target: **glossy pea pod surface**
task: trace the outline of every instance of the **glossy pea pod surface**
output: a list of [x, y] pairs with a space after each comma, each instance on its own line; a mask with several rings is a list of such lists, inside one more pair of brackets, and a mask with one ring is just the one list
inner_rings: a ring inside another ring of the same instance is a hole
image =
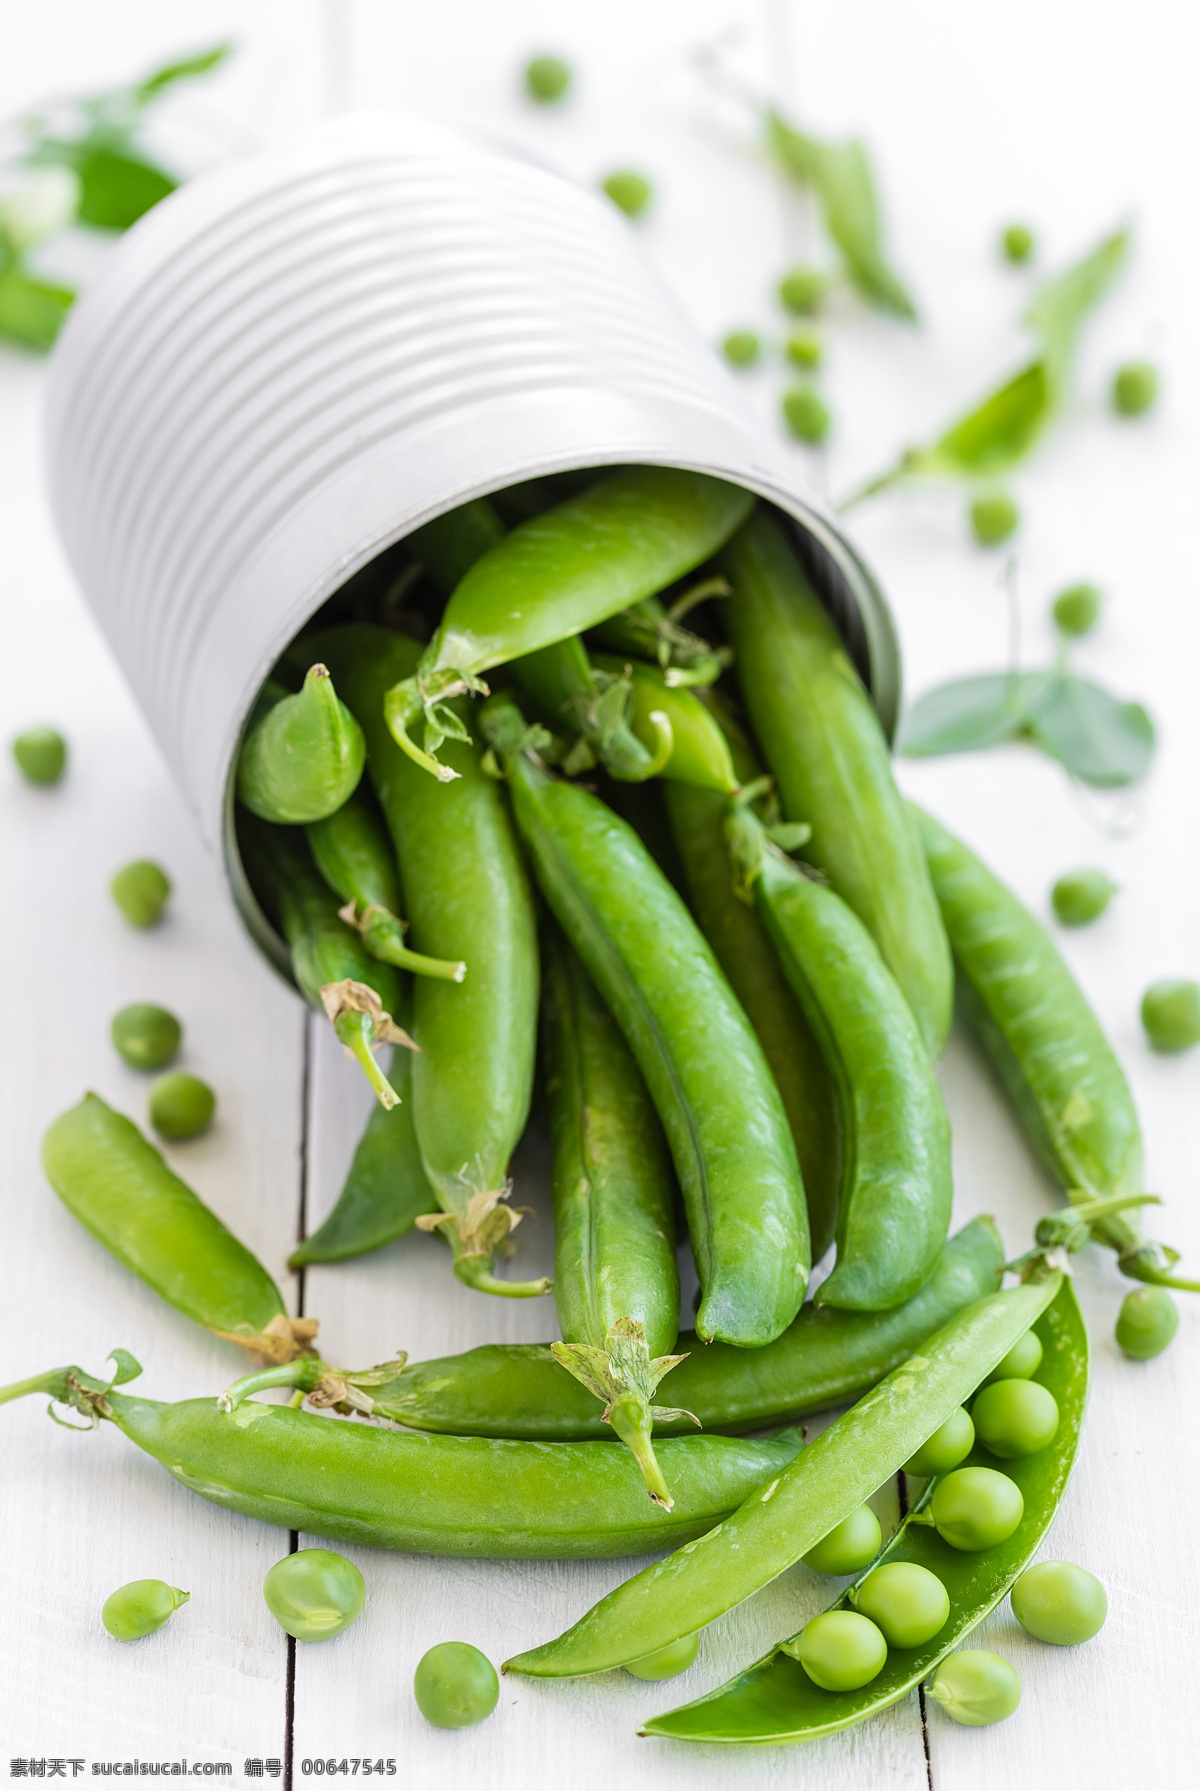
[[183, 1485], [213, 1503], [271, 1524], [331, 1540], [414, 1553], [498, 1559], [583, 1559], [617, 1557], [676, 1546], [712, 1526], [794, 1457], [802, 1443], [795, 1431], [760, 1440], [702, 1437], [671, 1439], [662, 1445], [663, 1466], [675, 1491], [672, 1513], [650, 1502], [633, 1456], [617, 1442], [545, 1444], [408, 1434], [249, 1400], [227, 1413], [211, 1398], [166, 1404], [118, 1393], [76, 1369], [64, 1368], [0, 1390], [0, 1403], [38, 1392], [110, 1421]]
[[543, 894], [619, 1024], [646, 1080], [669, 1143], [683, 1194], [703, 1296], [697, 1316], [697, 1335], [751, 1347], [769, 1343], [791, 1323], [803, 1298], [810, 1263], [802, 1181], [786, 1117], [759, 1043], [694, 921], [634, 831], [590, 792], [555, 778], [521, 744], [525, 730], [513, 704], [493, 698], [484, 722], [504, 761], [516, 820]]
[[911, 1007], [927, 1049], [936, 1057], [943, 1045], [952, 1019], [953, 977], [949, 947], [918, 838], [892, 776], [887, 744], [871, 702], [830, 618], [813, 591], [778, 521], [760, 510], [739, 532], [719, 560], [735, 591], [721, 610], [736, 651], [736, 670], [744, 700], [789, 821], [811, 825], [809, 855], [866, 926]]
[[533, 897], [500, 783], [485, 774], [480, 747], [456, 741], [446, 744], [447, 759], [460, 772], [453, 785], [439, 785], [401, 753], [384, 725], [381, 703], [388, 686], [413, 670], [420, 648], [410, 640], [367, 625], [352, 625], [319, 637], [319, 644], [365, 731], [369, 771], [395, 846], [413, 948], [435, 958], [464, 959], [470, 968], [462, 985], [422, 976], [415, 980], [412, 999], [413, 1033], [420, 1050], [412, 1066], [414, 1121], [423, 1164], [439, 1204], [457, 1226], [449, 1234], [459, 1277], [488, 1292], [522, 1294], [545, 1292], [544, 1282], [504, 1282], [493, 1276], [491, 1254], [470, 1231], [470, 1202], [477, 1196], [499, 1196], [529, 1112], [537, 1031], [539, 964]]
[[170, 1167], [130, 1120], [113, 1110], [98, 1095], [91, 1094], [54, 1121], [45, 1134], [41, 1153], [45, 1172], [56, 1193], [99, 1242], [166, 1301], [193, 1320], [248, 1349], [258, 1349], [269, 1330], [284, 1337], [289, 1327], [284, 1302], [268, 1272]]
[[643, 1570], [604, 1598], [560, 1637], [507, 1661], [506, 1670], [542, 1677], [573, 1677], [621, 1666], [690, 1635], [734, 1607], [790, 1567], [883, 1484], [947, 1418], [1043, 1312], [1057, 1292], [1062, 1277], [1055, 1272], [1014, 1289], [993, 1294], [960, 1313], [803, 1451], [802, 1455], [722, 1523], [688, 1547]]
[[[1065, 1492], [1078, 1447], [1087, 1391], [1088, 1349], [1086, 1332], [1071, 1285], [1065, 1281], [1034, 1327], [1045, 1349], [1037, 1379], [1053, 1393], [1061, 1416], [1053, 1444], [1034, 1455], [999, 1464], [1021, 1490], [1025, 1508], [1019, 1526], [1005, 1542], [978, 1552], [963, 1552], [946, 1544], [932, 1527], [906, 1519], [879, 1556], [855, 1581], [856, 1586], [882, 1563], [910, 1562], [935, 1574], [950, 1595], [950, 1616], [932, 1640], [914, 1648], [892, 1648], [881, 1672], [860, 1690], [830, 1693], [814, 1685], [793, 1653], [798, 1637], [779, 1646], [709, 1695], [645, 1723], [641, 1733], [702, 1742], [776, 1744], [813, 1738], [855, 1725], [908, 1695], [999, 1604], [1040, 1547]], [[978, 1447], [963, 1465], [997, 1467], [995, 1459]], [[924, 1513], [938, 1483], [929, 1481], [912, 1515]], [[852, 1609], [849, 1586], [830, 1608]]]
[[574, 635], [668, 585], [716, 552], [751, 511], [755, 501], [749, 492], [706, 475], [662, 467], [615, 467], [576, 496], [523, 523], [471, 565], [452, 594], [439, 629], [415, 670], [387, 694], [388, 723], [404, 750], [428, 771], [438, 772], [438, 761], [415, 745], [408, 732], [423, 711], [431, 718], [431, 704], [472, 686], [485, 671]]
[[552, 1192], [555, 1228], [554, 1294], [563, 1339], [551, 1347], [556, 1360], [604, 1403], [604, 1416], [637, 1457], [652, 1496], [669, 1508], [672, 1500], [650, 1443], [655, 1413], [652, 1401], [659, 1376], [675, 1365], [670, 1352], [677, 1338], [680, 1294], [673, 1214], [673, 1177], [665, 1140], [648, 1091], [618, 1027], [570, 946], [554, 931], [543, 938], [543, 1032], [546, 1100], [552, 1147]]
[[732, 850], [752, 878], [756, 906], [776, 947], [782, 969], [811, 1026], [837, 1094], [841, 1117], [842, 1177], [838, 1200], [836, 1269], [817, 1291], [820, 1303], [862, 1310], [886, 1309], [912, 1296], [932, 1269], [947, 1236], [952, 1200], [950, 1129], [941, 1090], [910, 1009], [863, 923], [839, 894], [812, 879], [768, 841], [754, 815], [740, 808], [730, 820]]
[[[665, 1395], [698, 1418], [706, 1431], [754, 1431], [853, 1401], [897, 1367], [959, 1311], [996, 1289], [1006, 1253], [992, 1221], [977, 1217], [949, 1240], [933, 1273], [913, 1299], [885, 1313], [863, 1314], [805, 1304], [791, 1326], [773, 1343], [752, 1351], [720, 1343], [701, 1344], [693, 1332], [681, 1332], [676, 1347], [687, 1355], [664, 1384]], [[495, 1344], [406, 1366], [396, 1379], [373, 1392], [376, 1408], [409, 1427], [449, 1433], [564, 1441], [606, 1436], [594, 1398], [556, 1362], [548, 1345]], [[689, 1434], [693, 1428], [689, 1418], [656, 1422], [656, 1434]]]
[[[1142, 1186], [1142, 1137], [1128, 1082], [1084, 994], [1044, 928], [970, 850], [915, 804], [912, 809], [957, 962], [961, 1005], [1046, 1165], [1073, 1201], [1138, 1193]], [[1129, 1221], [1119, 1216], [1097, 1222], [1095, 1232], [1120, 1251], [1137, 1247], [1141, 1236]]]

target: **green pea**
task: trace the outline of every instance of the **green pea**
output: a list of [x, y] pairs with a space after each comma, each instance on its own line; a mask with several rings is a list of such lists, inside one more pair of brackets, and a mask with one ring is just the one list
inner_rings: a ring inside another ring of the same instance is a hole
[[127, 1583], [109, 1596], [102, 1607], [101, 1620], [107, 1632], [117, 1640], [126, 1641], [136, 1640], [153, 1633], [165, 1625], [176, 1609], [189, 1600], [190, 1594], [156, 1579], [144, 1579]]
[[162, 1137], [173, 1140], [184, 1140], [199, 1135], [209, 1126], [215, 1112], [216, 1098], [210, 1086], [197, 1077], [183, 1072], [171, 1072], [159, 1078], [152, 1086], [149, 1099], [149, 1117], [151, 1125]]
[[1144, 361], [1126, 363], [1117, 370], [1112, 383], [1111, 400], [1114, 411], [1124, 417], [1140, 416], [1153, 408], [1159, 396], [1159, 375], [1154, 365]]
[[62, 777], [67, 763], [67, 744], [62, 735], [50, 726], [39, 726], [24, 731], [12, 741], [12, 754], [17, 767], [27, 782], [40, 786], [49, 786], [57, 783]]
[[563, 59], [553, 55], [543, 55], [532, 58], [526, 65], [524, 71], [524, 82], [527, 94], [535, 102], [541, 104], [552, 104], [564, 99], [572, 84], [573, 76], [571, 68]]
[[1017, 1709], [1021, 1695], [1020, 1681], [1015, 1669], [1002, 1657], [984, 1650], [962, 1650], [948, 1656], [940, 1665], [927, 1688], [929, 1693], [951, 1719], [964, 1726], [986, 1726], [1005, 1719]]
[[946, 1587], [934, 1573], [914, 1563], [892, 1562], [877, 1567], [850, 1596], [856, 1610], [876, 1623], [889, 1647], [914, 1648], [932, 1639], [942, 1628], [949, 1617], [950, 1603]]
[[870, 1619], [852, 1611], [830, 1610], [816, 1617], [805, 1626], [796, 1645], [796, 1655], [809, 1678], [821, 1688], [830, 1691], [846, 1691], [858, 1689], [876, 1677], [886, 1662], [887, 1645], [881, 1630]]
[[1039, 1640], [1061, 1646], [1075, 1645], [1092, 1639], [1104, 1625], [1107, 1616], [1108, 1602], [1104, 1586], [1092, 1573], [1070, 1562], [1050, 1561], [1031, 1566], [1016, 1582], [1011, 1593], [1012, 1611], [1023, 1627]]
[[1004, 259], [1014, 265], [1020, 265], [1030, 260], [1034, 254], [1036, 245], [1034, 234], [1028, 227], [1020, 224], [1011, 224], [1003, 230], [1000, 240], [1000, 249]]
[[797, 266], [789, 271], [781, 280], [778, 289], [778, 297], [784, 309], [794, 315], [811, 315], [818, 311], [828, 285], [827, 276], [812, 267]]
[[1062, 925], [1074, 927], [1090, 924], [1105, 912], [1118, 886], [1104, 872], [1097, 869], [1084, 869], [1063, 874], [1054, 884], [1051, 891], [1051, 902], [1055, 915]]
[[639, 1679], [650, 1681], [657, 1681], [674, 1677], [688, 1669], [694, 1662], [698, 1648], [698, 1633], [684, 1637], [635, 1661], [628, 1663], [626, 1670]]
[[831, 423], [831, 415], [821, 396], [810, 386], [797, 386], [784, 393], [781, 407], [788, 429], [795, 438], [811, 445], [819, 445], [828, 435]]
[[1170, 1053], [1184, 1051], [1200, 1043], [1200, 983], [1187, 979], [1166, 979], [1153, 984], [1143, 996], [1140, 1009], [1143, 1027], [1150, 1042], [1157, 1050]]
[[999, 493], [977, 498], [971, 504], [969, 510], [970, 527], [977, 543], [983, 546], [1000, 545], [1016, 532], [1020, 522], [1020, 512], [1014, 500], [1008, 494]]
[[960, 1406], [945, 1422], [914, 1454], [904, 1465], [904, 1471], [912, 1475], [926, 1477], [944, 1473], [956, 1467], [970, 1453], [975, 1437], [974, 1425], [968, 1412]]
[[115, 1015], [111, 1024], [111, 1042], [125, 1062], [137, 1070], [161, 1070], [178, 1054], [182, 1038], [182, 1029], [179, 1021], [166, 1009], [149, 1003], [137, 1003], [124, 1008]]
[[1157, 1356], [1167, 1348], [1175, 1336], [1179, 1322], [1178, 1308], [1166, 1288], [1147, 1286], [1132, 1290], [1124, 1299], [1117, 1322], [1115, 1334], [1118, 1346], [1127, 1356], [1137, 1360], [1146, 1360]]
[[980, 1386], [1007, 1379], [1029, 1379], [1035, 1374], [1043, 1359], [1043, 1347], [1036, 1333], [1030, 1330], [1019, 1339], [983, 1381]]
[[1003, 1459], [1019, 1459], [1039, 1452], [1053, 1440], [1059, 1421], [1058, 1405], [1052, 1393], [1039, 1383], [1030, 1379], [1007, 1379], [993, 1382], [982, 1390], [975, 1400], [972, 1413], [978, 1439], [991, 1453]]
[[789, 333], [785, 346], [786, 358], [796, 365], [808, 369], [814, 369], [820, 366], [824, 357], [822, 343], [813, 331], [806, 329], [796, 329]]
[[361, 1616], [365, 1601], [365, 1584], [359, 1567], [335, 1551], [321, 1548], [306, 1548], [284, 1557], [267, 1572], [262, 1591], [269, 1610], [283, 1629], [297, 1640], [312, 1642], [326, 1640], [342, 1632]]
[[1103, 608], [1104, 594], [1097, 586], [1084, 582], [1066, 588], [1054, 598], [1051, 608], [1054, 624], [1062, 635], [1073, 638], [1084, 636], [1096, 626]]
[[864, 1504], [855, 1510], [802, 1557], [806, 1564], [819, 1573], [830, 1575], [844, 1575], [858, 1572], [872, 1561], [882, 1545], [882, 1536], [879, 1520], [869, 1505]]
[[634, 170], [617, 170], [607, 176], [602, 183], [602, 189], [612, 202], [629, 218], [637, 218], [646, 210], [654, 196], [653, 186], [647, 178]]
[[492, 1663], [472, 1645], [460, 1642], [438, 1644], [426, 1652], [418, 1664], [414, 1678], [414, 1694], [419, 1708], [428, 1721], [441, 1728], [454, 1729], [471, 1726], [490, 1716], [498, 1701], [499, 1681]]
[[110, 885], [110, 894], [131, 924], [140, 928], [148, 927], [158, 922], [171, 892], [171, 880], [159, 865], [149, 860], [136, 860], [125, 866], [115, 874]]
[[749, 330], [736, 330], [727, 335], [722, 344], [722, 351], [727, 361], [731, 366], [741, 369], [749, 368], [760, 362], [762, 351], [762, 341], [758, 334]]
[[1014, 1533], [1023, 1516], [1024, 1504], [1020, 1488], [1007, 1476], [991, 1469], [980, 1467], [965, 1467], [949, 1473], [937, 1484], [930, 1506], [931, 1521], [942, 1539], [954, 1548], [964, 1551], [975, 1551], [998, 1545]]

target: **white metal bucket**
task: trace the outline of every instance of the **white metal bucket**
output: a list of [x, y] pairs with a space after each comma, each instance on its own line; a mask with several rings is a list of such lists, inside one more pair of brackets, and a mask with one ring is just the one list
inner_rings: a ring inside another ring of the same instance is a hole
[[195, 181], [154, 209], [124, 240], [72, 313], [52, 361], [46, 449], [52, 507], [71, 563], [211, 848], [222, 850], [236, 901], [257, 940], [278, 964], [280, 949], [247, 892], [232, 835], [231, 767], [242, 724], [268, 668], [305, 621], [353, 572], [423, 521], [470, 498], [545, 472], [625, 462], [668, 464], [724, 476], [772, 500], [799, 523], [798, 542], [891, 731], [899, 699], [899, 655], [888, 612], [873, 578], [824, 506], [801, 485], [787, 455], [747, 417], [732, 379], [651, 274], [626, 223], [608, 202], [581, 190], [518, 150], [423, 118], [373, 114], [339, 118], [294, 142]]

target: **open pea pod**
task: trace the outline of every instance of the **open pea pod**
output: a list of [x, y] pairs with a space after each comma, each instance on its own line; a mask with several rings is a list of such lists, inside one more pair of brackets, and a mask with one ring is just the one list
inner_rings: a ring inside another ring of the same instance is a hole
[[[854, 1586], [882, 1563], [914, 1563], [934, 1573], [946, 1586], [951, 1610], [945, 1626], [928, 1643], [913, 1649], [892, 1648], [883, 1669], [871, 1683], [855, 1691], [829, 1693], [816, 1685], [789, 1651], [797, 1638], [778, 1644], [767, 1655], [707, 1696], [646, 1722], [640, 1734], [712, 1743], [775, 1744], [810, 1739], [853, 1726], [902, 1699], [924, 1680], [1000, 1602], [1041, 1545], [1063, 1497], [1078, 1448], [1088, 1384], [1088, 1338], [1071, 1284], [1065, 1280], [1034, 1328], [1044, 1347], [1043, 1361], [1036, 1378], [1052, 1392], [1059, 1407], [1059, 1428], [1051, 1445], [1034, 1455], [998, 1464], [1020, 1487], [1024, 1502], [1023, 1519], [1007, 1542], [975, 1553], [955, 1550], [919, 1519], [931, 1499], [936, 1481], [929, 1482], [912, 1514]], [[995, 1467], [996, 1459], [978, 1447], [965, 1465]], [[852, 1609], [849, 1586], [830, 1608]]]
[[[465, 723], [446, 704], [452, 697], [483, 689], [481, 673], [571, 637], [671, 584], [715, 553], [750, 513], [756, 500], [745, 490], [706, 475], [664, 467], [636, 466], [612, 469], [579, 494], [520, 525], [474, 562], [454, 589], [437, 632], [413, 675], [394, 685], [385, 698], [385, 717], [395, 740], [415, 762], [445, 782], [455, 773], [435, 756], [443, 739], [465, 737]], [[425, 749], [411, 737], [410, 730], [425, 715]]]

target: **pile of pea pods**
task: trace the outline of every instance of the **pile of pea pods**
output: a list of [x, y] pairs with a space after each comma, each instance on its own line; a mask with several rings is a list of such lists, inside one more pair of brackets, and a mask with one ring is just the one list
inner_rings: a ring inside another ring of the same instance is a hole
[[[897, 792], [886, 740], [862, 677], [805, 572], [788, 522], [743, 490], [695, 472], [622, 466], [531, 481], [429, 522], [350, 581], [287, 647], [248, 717], [236, 771], [238, 849], [256, 900], [286, 946], [297, 986], [360, 1066], [377, 1099], [335, 1209], [291, 1262], [344, 1261], [417, 1229], [459, 1282], [487, 1297], [528, 1298], [551, 1284], [521, 1277], [509, 1165], [538, 1099], [551, 1135], [558, 1340], [347, 1370], [318, 1354], [316, 1321], [292, 1318], [268, 1274], [129, 1121], [92, 1094], [53, 1123], [43, 1146], [49, 1182], [96, 1237], [164, 1298], [255, 1360], [219, 1398], [161, 1405], [120, 1390], [138, 1366], [120, 1351], [107, 1378], [64, 1367], [0, 1391], [0, 1401], [37, 1391], [117, 1428], [205, 1499], [324, 1538], [454, 1556], [587, 1558], [673, 1551], [617, 1588], [560, 1637], [510, 1659], [505, 1671], [555, 1678], [622, 1668], [658, 1680], [690, 1666], [701, 1630], [797, 1562], [852, 1580], [824, 1613], [711, 1694], [646, 1723], [644, 1733], [711, 1742], [793, 1741], [854, 1725], [922, 1685], [958, 1721], [982, 1725], [1012, 1713], [1021, 1690], [1007, 1661], [960, 1645], [1006, 1594], [1029, 1632], [1055, 1644], [1088, 1640], [1105, 1620], [1104, 1588], [1079, 1566], [1033, 1561], [1064, 1493], [1078, 1444], [1087, 1388], [1088, 1340], [1068, 1278], [1071, 1253], [1098, 1241], [1136, 1281], [1118, 1335], [1130, 1355], [1153, 1356], [1173, 1334], [1173, 1253], [1142, 1235], [1141, 1132], [1126, 1079], [1081, 991], [1043, 928], [970, 850]], [[934, 1066], [949, 1032], [955, 994], [1067, 1201], [1011, 1266], [990, 1219], [950, 1236], [950, 1127]], [[496, 1675], [455, 1705], [455, 1672], [480, 1679], [471, 1649], [427, 1667], [430, 1705], [489, 1714]], [[898, 1531], [885, 1542], [867, 1499], [903, 1468], [920, 1483]], [[681, 1334], [677, 1247], [686, 1231], [699, 1281], [694, 1331]], [[850, 1408], [806, 1448], [797, 1420], [839, 1404]], [[187, 1594], [137, 1581], [152, 1586], [156, 1628]], [[244, 1423], [243, 1403], [277, 1387], [292, 1394]], [[834, 1266], [807, 1301], [811, 1268], [834, 1244]]]

